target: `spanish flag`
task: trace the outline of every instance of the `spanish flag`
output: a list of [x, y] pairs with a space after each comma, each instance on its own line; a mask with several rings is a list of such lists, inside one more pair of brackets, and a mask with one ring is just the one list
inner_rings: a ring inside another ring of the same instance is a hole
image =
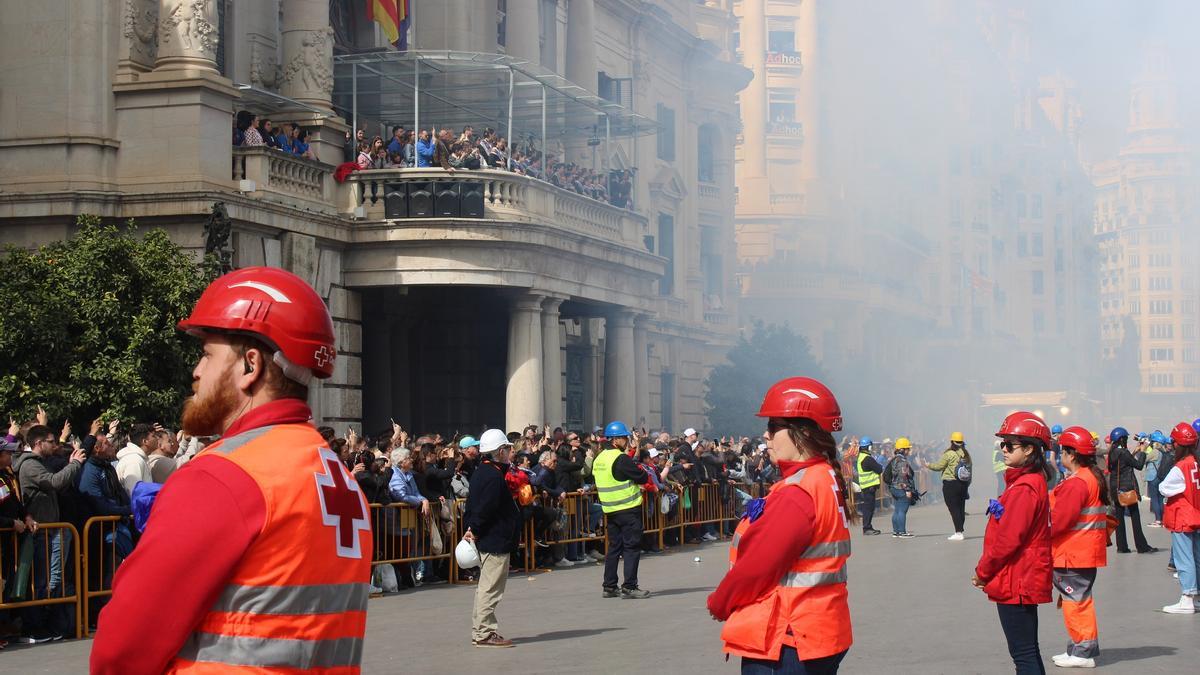
[[379, 24], [389, 42], [403, 50], [407, 47], [408, 9], [409, 0], [367, 0], [367, 15], [369, 19]]

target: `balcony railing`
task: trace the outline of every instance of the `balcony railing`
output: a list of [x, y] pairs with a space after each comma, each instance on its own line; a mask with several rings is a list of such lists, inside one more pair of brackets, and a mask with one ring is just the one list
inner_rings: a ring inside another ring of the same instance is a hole
[[701, 199], [711, 199], [715, 200], [720, 198], [720, 187], [717, 185], [712, 183], [700, 182], [698, 185], [698, 192]]
[[264, 146], [256, 147], [236, 147], [232, 149], [232, 179], [241, 183], [241, 190], [257, 197], [272, 195], [283, 197], [289, 202], [319, 211], [333, 212], [333, 192], [332, 167], [323, 163], [294, 156]]
[[340, 213], [370, 221], [398, 221], [437, 218], [479, 219], [535, 223], [563, 228], [603, 239], [641, 247], [643, 237], [648, 226], [646, 218], [634, 212], [554, 186], [538, 179], [498, 170], [462, 170], [452, 173], [436, 168], [360, 170], [351, 174], [342, 186], [338, 201]]

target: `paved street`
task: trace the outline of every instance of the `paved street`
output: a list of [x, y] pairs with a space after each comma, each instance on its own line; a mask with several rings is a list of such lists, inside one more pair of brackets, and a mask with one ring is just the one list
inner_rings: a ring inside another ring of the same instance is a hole
[[[468, 644], [472, 587], [432, 587], [371, 601], [364, 672], [373, 673], [461, 673], [465, 672], [546, 673], [652, 672], [697, 673], [736, 672], [735, 661], [725, 664], [719, 650], [719, 625], [708, 618], [704, 605], [707, 593], [719, 581], [726, 566], [727, 545], [720, 542], [643, 560], [642, 585], [656, 592], [652, 600], [634, 601], [601, 598], [599, 565], [512, 577], [500, 611], [502, 633], [519, 643], [511, 650], [477, 650]], [[850, 584], [856, 643], [842, 665], [845, 673], [1012, 673], [993, 605], [968, 582], [981, 547], [982, 516], [970, 515], [966, 542], [945, 541], [950, 519], [941, 505], [913, 509], [909, 523], [917, 538], [897, 541], [886, 535], [865, 539], [855, 535]], [[1167, 537], [1162, 529], [1150, 529], [1147, 536], [1164, 551], [1153, 555], [1115, 555], [1100, 575], [1097, 590], [1102, 651], [1100, 668], [1143, 673], [1194, 672], [1199, 654], [1200, 616], [1169, 616], [1157, 610], [1178, 598], [1178, 583], [1165, 572]], [[12, 646], [0, 655], [4, 673], [80, 673], [85, 667], [89, 641], [35, 647]], [[1066, 638], [1059, 613], [1049, 604], [1040, 607], [1042, 652], [1051, 671], [1050, 655], [1063, 651]], [[875, 521], [878, 528], [890, 532], [890, 513]], [[985, 501], [973, 498], [968, 510], [978, 515]]]

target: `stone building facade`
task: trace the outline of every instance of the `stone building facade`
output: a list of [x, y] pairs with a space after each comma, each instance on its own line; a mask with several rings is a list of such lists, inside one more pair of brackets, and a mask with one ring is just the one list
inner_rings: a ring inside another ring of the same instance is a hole
[[[0, 0], [0, 90], [6, 92], [0, 113], [0, 241], [27, 246], [70, 236], [75, 216], [83, 212], [165, 229], [182, 246], [202, 252], [204, 223], [215, 202], [223, 203], [233, 223], [233, 265], [274, 265], [300, 273], [325, 297], [336, 322], [338, 354], [335, 377], [316, 386], [310, 401], [318, 421], [377, 430], [393, 419], [411, 429], [475, 432], [485, 425], [518, 428], [532, 422], [586, 428], [616, 418], [654, 428], [704, 427], [703, 381], [736, 337], [732, 262], [733, 166], [727, 152], [736, 131], [735, 95], [751, 75], [732, 61], [733, 16], [724, 2], [618, 0], [414, 0], [410, 49], [512, 55], [657, 122], [657, 135], [614, 139], [605, 157], [568, 139], [563, 152], [598, 169], [636, 168], [632, 208], [621, 208], [504, 171], [447, 174], [426, 168], [361, 172], [339, 185], [332, 178], [353, 122], [333, 106], [341, 95], [334, 55], [391, 48], [365, 16], [365, 3], [348, 0], [48, 0], [36, 3]], [[483, 217], [388, 218], [383, 200], [367, 199], [370, 185], [395, 186], [420, 181], [466, 181], [484, 192]], [[232, 113], [243, 108], [308, 128], [316, 161], [230, 145]]]

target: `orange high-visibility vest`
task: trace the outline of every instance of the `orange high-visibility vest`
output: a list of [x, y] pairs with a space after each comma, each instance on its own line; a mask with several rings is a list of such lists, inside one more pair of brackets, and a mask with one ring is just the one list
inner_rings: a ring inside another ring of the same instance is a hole
[[[1106, 566], [1107, 522], [1107, 509], [1100, 499], [1100, 485], [1091, 471], [1081, 469], [1060, 483], [1059, 487], [1073, 480], [1082, 481], [1087, 487], [1087, 497], [1078, 520], [1070, 529], [1054, 538], [1051, 543], [1053, 560], [1053, 566], [1057, 568], [1094, 568]], [[1057, 488], [1049, 494], [1052, 513], [1056, 497]]]
[[[848, 603], [846, 563], [850, 553], [850, 535], [833, 469], [825, 463], [805, 468], [772, 486], [767, 497], [782, 489], [801, 489], [808, 493], [814, 502], [816, 513], [811, 543], [772, 590], [754, 603], [735, 610], [726, 622], [721, 634], [725, 652], [755, 659], [779, 660], [783, 645], [794, 646], [801, 661], [829, 656], [848, 650], [852, 643], [851, 622]], [[749, 519], [743, 519], [736, 530], [730, 552], [730, 567], [736, 564], [738, 543], [742, 534], [752, 525]]]
[[204, 450], [202, 455], [218, 455], [244, 469], [258, 485], [266, 505], [264, 526], [232, 573], [225, 588], [167, 668], [170, 673], [293, 673], [299, 671], [329, 675], [360, 673], [373, 548], [368, 504], [356, 481], [310, 424], [286, 424], [253, 429], [220, 441]]

